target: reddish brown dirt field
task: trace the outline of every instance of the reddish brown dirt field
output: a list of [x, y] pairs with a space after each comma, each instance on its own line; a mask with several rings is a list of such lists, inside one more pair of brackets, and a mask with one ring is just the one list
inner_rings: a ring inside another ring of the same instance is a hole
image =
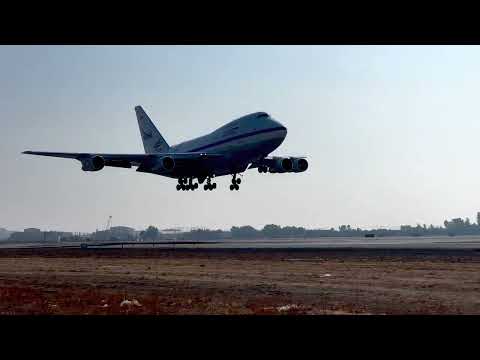
[[[480, 253], [472, 251], [451, 253], [411, 251], [380, 251], [270, 250], [266, 251], [244, 250], [215, 250], [107, 249], [84, 250], [76, 249], [61, 249], [9, 250], [0, 250], [0, 314], [149, 314], [375, 314], [480, 314]], [[131, 302], [120, 305], [125, 299]]]

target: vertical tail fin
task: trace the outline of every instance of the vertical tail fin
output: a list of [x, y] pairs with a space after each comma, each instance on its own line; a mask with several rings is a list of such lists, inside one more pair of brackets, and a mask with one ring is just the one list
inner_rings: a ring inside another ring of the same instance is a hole
[[170, 147], [150, 119], [141, 106], [136, 106], [135, 110], [140, 131], [145, 151], [145, 153], [152, 153], [167, 152]]

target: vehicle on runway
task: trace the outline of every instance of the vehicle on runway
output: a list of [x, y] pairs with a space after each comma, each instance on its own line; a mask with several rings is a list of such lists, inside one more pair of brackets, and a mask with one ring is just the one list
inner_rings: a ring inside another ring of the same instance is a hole
[[177, 190], [195, 190], [205, 181], [204, 190], [212, 190], [216, 188], [216, 183], [212, 183], [212, 178], [220, 176], [232, 175], [230, 190], [239, 190], [241, 179], [236, 176], [249, 169], [257, 168], [259, 173], [295, 173], [307, 171], [308, 163], [305, 157], [268, 157], [284, 140], [287, 134], [287, 128], [264, 112], [257, 112], [243, 116], [228, 123], [209, 134], [172, 146], [168, 144], [152, 122], [141, 106], [136, 106], [135, 110], [144, 147], [145, 154], [66, 153], [56, 152], [26, 151], [22, 153], [27, 154], [76, 159], [81, 162], [83, 171], [99, 171], [106, 166], [126, 168], [137, 167], [136, 171], [155, 174], [178, 179]]

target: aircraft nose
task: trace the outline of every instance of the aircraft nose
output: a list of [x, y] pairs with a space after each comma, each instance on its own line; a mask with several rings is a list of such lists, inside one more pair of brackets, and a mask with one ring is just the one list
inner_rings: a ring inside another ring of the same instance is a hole
[[287, 134], [287, 129], [283, 124], [278, 121], [274, 119], [270, 119], [272, 123], [272, 127], [280, 130], [282, 130], [278, 132], [280, 133], [282, 137], [285, 137]]
[[277, 120], [271, 117], [269, 118], [270, 124], [273, 127], [278, 127], [286, 129], [285, 128], [285, 126]]
[[270, 136], [270, 140], [268, 140], [270, 146], [271, 146], [270, 150], [272, 151], [282, 144], [285, 139], [287, 134], [287, 130], [285, 126], [277, 120], [270, 118], [269, 121], [269, 128], [273, 130]]

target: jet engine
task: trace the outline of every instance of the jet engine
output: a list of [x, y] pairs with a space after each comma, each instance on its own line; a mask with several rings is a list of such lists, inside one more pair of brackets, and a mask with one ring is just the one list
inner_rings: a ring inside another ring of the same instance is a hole
[[308, 162], [306, 159], [302, 158], [292, 158], [293, 165], [292, 167], [292, 171], [295, 172], [302, 172], [307, 170], [308, 168]]
[[104, 168], [105, 164], [105, 161], [103, 157], [96, 155], [95, 156], [87, 157], [79, 159], [81, 161], [82, 165], [82, 170], [85, 171], [98, 171]]
[[292, 171], [293, 163], [293, 161], [289, 158], [276, 158], [274, 164], [274, 165], [269, 167], [269, 172], [274, 173], [279, 173], [288, 172]]
[[158, 160], [156, 166], [155, 165], [155, 170], [166, 171], [172, 171], [175, 167], [175, 162], [173, 158], [169, 156], [164, 156]]

